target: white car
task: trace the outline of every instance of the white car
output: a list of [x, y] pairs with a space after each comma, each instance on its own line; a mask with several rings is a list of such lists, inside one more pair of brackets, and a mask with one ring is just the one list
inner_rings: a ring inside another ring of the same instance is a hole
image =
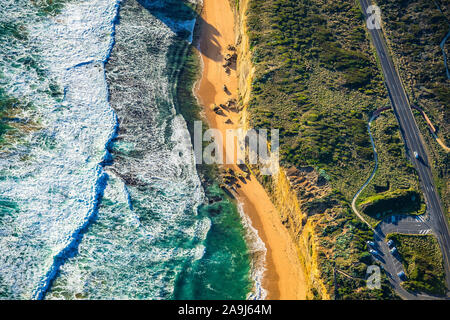
[[419, 159], [419, 155], [417, 151], [414, 151], [414, 157], [417, 159]]
[[405, 271], [401, 271], [397, 273], [398, 277], [402, 280], [405, 281], [407, 278], [404, 272]]
[[372, 241], [367, 241], [367, 244], [371, 246], [371, 247], [375, 247], [375, 243]]

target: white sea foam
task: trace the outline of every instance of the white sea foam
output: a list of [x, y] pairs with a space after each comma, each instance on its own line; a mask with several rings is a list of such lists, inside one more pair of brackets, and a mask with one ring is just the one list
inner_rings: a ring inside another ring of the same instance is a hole
[[[84, 236], [79, 247], [78, 254], [66, 262], [61, 268], [61, 274], [56, 280], [47, 298], [52, 299], [70, 299], [79, 298], [102, 299], [135, 299], [139, 298], [154, 299], [170, 298], [175, 285], [176, 273], [186, 262], [190, 264], [203, 257], [205, 248], [202, 244], [210, 227], [210, 219], [196, 219], [197, 205], [204, 199], [200, 183], [195, 172], [193, 153], [181, 134], [186, 128], [182, 118], [177, 116], [173, 118], [173, 127], [181, 126], [180, 130], [174, 130], [170, 139], [176, 146], [166, 154], [164, 165], [159, 171], [149, 171], [142, 169], [149, 175], [156, 175], [166, 172], [167, 178], [152, 186], [159, 190], [155, 193], [140, 191], [133, 187], [126, 187], [119, 177], [110, 171], [110, 178], [104, 194], [103, 204], [98, 213], [98, 219]], [[130, 209], [129, 198], [136, 203], [149, 209]], [[150, 221], [140, 221], [139, 214], [147, 220], [145, 213], [152, 213], [157, 215]], [[100, 288], [96, 283], [103, 283]]]
[[210, 219], [197, 217], [197, 206], [203, 202], [204, 194], [196, 171], [193, 153], [185, 121], [175, 110], [172, 91], [173, 81], [169, 67], [176, 69], [176, 65], [168, 65], [168, 54], [177, 38], [171, 27], [134, 2], [129, 2], [122, 8], [121, 21], [117, 28], [116, 46], [111, 58], [107, 75], [111, 92], [111, 103], [117, 111], [122, 130], [118, 135], [118, 141], [113, 148], [113, 155], [117, 156], [111, 166], [106, 168], [110, 177], [96, 221], [85, 235], [80, 243], [77, 255], [67, 260], [47, 297], [53, 299], [87, 298], [94, 299], [120, 298], [137, 299], [148, 298], [155, 299], [172, 298], [176, 277], [181, 270], [203, 256], [205, 248], [202, 244], [210, 227]]
[[267, 291], [262, 285], [263, 277], [266, 270], [265, 266], [267, 249], [263, 241], [259, 236], [258, 231], [254, 228], [250, 219], [244, 212], [243, 206], [240, 202], [238, 205], [238, 210], [244, 227], [246, 231], [246, 241], [251, 257], [252, 261], [251, 272], [251, 278], [254, 283], [253, 289], [248, 295], [247, 299], [252, 300], [264, 300], [267, 295]]
[[0, 259], [2, 281], [12, 290], [11, 297], [41, 298], [55, 274], [65, 252], [75, 241], [78, 233], [95, 213], [95, 207], [104, 184], [104, 172], [99, 164], [105, 156], [105, 146], [114, 134], [117, 124], [116, 117], [108, 102], [108, 94], [104, 71], [104, 65], [113, 44], [114, 19], [117, 13], [118, 0], [87, 0], [68, 4], [59, 19], [41, 19], [27, 25], [31, 43], [35, 43], [49, 75], [64, 89], [65, 95], [63, 103], [59, 105], [48, 98], [40, 99], [42, 94], [33, 90], [33, 79], [27, 79], [28, 73], [20, 73], [21, 81], [13, 76], [14, 88], [10, 93], [28, 95], [35, 104], [41, 117], [44, 129], [35, 135], [35, 140], [44, 135], [52, 139], [54, 148], [45, 148], [38, 144], [31, 145], [29, 151], [30, 161], [17, 165], [3, 161], [2, 169], [9, 171], [5, 180], [0, 181], [1, 196], [18, 202], [21, 211], [15, 218], [12, 225], [2, 225], [2, 233], [8, 235], [0, 238], [0, 249], [3, 253]]
[[[159, 299], [172, 297], [177, 275], [183, 267], [202, 257], [206, 249], [202, 244], [210, 227], [210, 219], [196, 217], [197, 209], [204, 196], [197, 173], [185, 122], [181, 116], [177, 116], [173, 103], [173, 84], [167, 75], [167, 54], [178, 29], [192, 30], [195, 21], [162, 22], [148, 14], [143, 21], [137, 21], [126, 30], [126, 38], [122, 39], [130, 48], [139, 47], [138, 38], [152, 36], [146, 49], [155, 53], [142, 55], [142, 50], [124, 58], [141, 60], [116, 74], [120, 77], [134, 76], [131, 87], [137, 90], [124, 93], [116, 107], [129, 107], [130, 102], [142, 106], [134, 111], [151, 120], [140, 132], [130, 130], [121, 135], [122, 140], [116, 142], [115, 149], [125, 160], [125, 168], [117, 158], [113, 166], [105, 169], [102, 162], [110, 156], [105, 147], [115, 135], [118, 123], [108, 101], [108, 89], [105, 77], [105, 63], [114, 44], [114, 26], [118, 0], [88, 0], [68, 2], [61, 13], [53, 17], [37, 18], [29, 1], [4, 0], [0, 5], [12, 20], [26, 19], [30, 39], [29, 48], [36, 51], [46, 73], [44, 78], [25, 69], [6, 69], [10, 94], [34, 102], [41, 129], [27, 137], [24, 143], [17, 146], [17, 155], [0, 159], [0, 173], [7, 178], [0, 180], [0, 200], [11, 200], [18, 204], [20, 211], [7, 217], [8, 223], [0, 224], [0, 282], [9, 289], [9, 298], [42, 298], [58, 269], [60, 273], [46, 297], [56, 299], [89, 298], [148, 298]], [[260, 285], [263, 270], [254, 259], [255, 292], [249, 298], [265, 298], [265, 292]], [[60, 102], [39, 89], [48, 86], [52, 80], [64, 90], [64, 99]], [[132, 183], [125, 185], [123, 176], [128, 174], [146, 186], [145, 191]], [[249, 246], [255, 256], [261, 251], [256, 237], [250, 237]], [[28, 160], [19, 162], [21, 152], [27, 152]], [[143, 158], [127, 156], [137, 151]], [[89, 232], [81, 232], [90, 224]], [[102, 196], [101, 208], [96, 210]]]

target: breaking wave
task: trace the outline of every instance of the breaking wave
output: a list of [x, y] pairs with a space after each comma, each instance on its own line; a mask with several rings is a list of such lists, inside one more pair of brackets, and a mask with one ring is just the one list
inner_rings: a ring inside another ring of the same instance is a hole
[[[1, 103], [11, 108], [0, 113], [9, 122], [6, 135], [0, 130], [0, 298], [19, 299], [172, 299], [181, 274], [212, 264], [232, 278], [239, 273], [239, 280], [218, 296], [240, 297], [247, 292], [247, 253], [242, 245], [241, 226], [233, 220], [221, 222], [224, 230], [229, 226], [236, 229], [228, 246], [206, 241], [208, 237], [222, 242], [221, 234], [212, 235], [212, 220], [198, 208], [206, 199], [197, 173], [189, 135], [184, 119], [177, 113], [174, 105], [178, 75], [195, 25], [195, 0], [136, 1], [132, 0], [111, 0], [53, 1], [50, 7], [46, 1], [4, 0], [0, 2], [0, 85], [7, 89], [0, 92]], [[199, 281], [200, 287], [192, 286], [192, 292], [218, 285]], [[215, 282], [224, 273], [207, 270], [213, 273], [205, 281]], [[256, 285], [253, 298], [265, 297], [263, 290]], [[227, 270], [230, 256], [236, 260], [236, 270]], [[230, 248], [240, 248], [238, 253], [229, 252]]]

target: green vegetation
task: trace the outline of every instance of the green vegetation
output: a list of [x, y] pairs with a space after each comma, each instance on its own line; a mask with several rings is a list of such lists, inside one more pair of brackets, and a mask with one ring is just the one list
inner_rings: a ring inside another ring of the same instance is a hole
[[385, 217], [389, 213], [401, 214], [399, 213], [410, 213], [421, 214], [425, 213], [425, 206], [421, 201], [420, 194], [414, 190], [408, 189], [409, 190], [396, 189], [398, 190], [389, 191], [378, 194], [368, 198], [363, 202], [360, 205], [364, 213], [370, 216], [376, 216], [377, 219]]
[[[338, 1], [322, 0], [250, 0], [247, 15], [247, 25], [253, 64], [255, 69], [252, 85], [252, 95], [247, 107], [251, 126], [257, 128], [278, 128], [280, 132], [280, 161], [285, 168], [309, 166], [315, 168], [331, 187], [331, 192], [306, 198], [300, 192], [300, 196], [304, 201], [301, 208], [316, 225], [316, 234], [322, 235], [317, 241], [319, 245], [319, 263], [324, 281], [330, 292], [334, 292], [336, 299], [368, 299], [393, 298], [394, 294], [385, 281], [382, 290], [368, 291], [363, 280], [368, 265], [375, 263], [367, 253], [366, 241], [372, 237], [371, 230], [353, 215], [350, 206], [352, 197], [370, 175], [374, 165], [373, 156], [367, 125], [371, 112], [390, 104], [364, 24], [358, 2], [353, 0]], [[403, 188], [416, 195], [413, 206], [407, 209], [418, 212], [423, 209], [422, 199], [418, 192], [417, 178], [404, 156], [404, 146], [400, 138], [398, 128], [391, 123], [384, 128], [386, 137], [380, 137], [378, 148], [386, 148], [381, 160], [392, 162], [383, 165], [374, 182], [363, 195], [362, 201], [383, 192], [384, 197], [367, 205], [368, 211], [382, 208], [403, 195]], [[270, 177], [259, 178], [270, 192], [272, 182]], [[352, 277], [335, 277], [334, 268], [341, 270]]]
[[[419, 186], [419, 182], [417, 174], [411, 163], [406, 157], [404, 145], [401, 139], [400, 132], [396, 118], [391, 110], [382, 113], [371, 125], [371, 129], [376, 147], [379, 163], [377, 171], [373, 179], [358, 198], [357, 203], [360, 212], [364, 214], [369, 214], [365, 218], [374, 225], [381, 219], [391, 214], [405, 213], [412, 214], [419, 214], [424, 213], [425, 206]], [[414, 195], [414, 202], [408, 201], [406, 197], [405, 201], [406, 206], [397, 206], [398, 197], [407, 192], [411, 192], [411, 196]], [[380, 197], [384, 199], [385, 209], [368, 206], [370, 199], [376, 199]], [[396, 206], [390, 208], [391, 203]], [[372, 208], [376, 211], [371, 212]]]
[[[384, 25], [389, 38], [392, 51], [398, 58], [402, 57], [404, 62], [398, 64], [404, 80], [409, 79], [411, 81], [405, 81], [411, 97], [424, 107], [427, 113], [431, 114], [443, 126], [447, 124], [449, 111], [444, 107], [450, 105], [450, 88], [446, 76], [442, 53], [439, 44], [448, 32], [450, 27], [448, 12], [445, 14], [440, 11], [438, 4], [442, 10], [446, 9], [444, 1], [403, 0], [399, 2], [390, 0], [378, 0], [377, 2], [381, 9]], [[444, 112], [446, 116], [438, 116], [439, 112]], [[444, 139], [448, 138], [448, 134], [443, 133]], [[444, 130], [448, 133], [448, 125]]]
[[408, 280], [402, 283], [405, 289], [414, 292], [423, 292], [438, 295], [444, 295], [446, 291], [445, 280], [445, 275], [442, 256], [438, 243], [434, 236], [430, 235], [413, 235], [391, 234], [386, 238], [394, 241], [400, 255]]
[[[327, 286], [333, 289], [335, 299], [343, 300], [364, 299], [398, 299], [388, 283], [386, 276], [382, 273], [382, 284], [381, 289], [369, 290], [366, 285], [365, 278], [368, 265], [372, 265], [377, 263], [367, 251], [367, 246], [366, 242], [373, 239], [373, 232], [352, 213], [351, 209], [347, 208], [340, 211], [335, 210], [335, 216], [331, 222], [329, 215], [315, 216], [312, 218], [317, 220], [316, 232], [320, 237], [320, 247], [318, 255], [318, 264], [321, 268], [321, 276]], [[339, 273], [334, 273], [335, 268], [348, 274], [351, 278], [344, 276]]]
[[450, 224], [450, 213], [449, 208], [450, 202], [450, 190], [448, 186], [450, 166], [450, 154], [443, 149], [429, 133], [429, 129], [427, 123], [419, 113], [418, 111], [414, 111], [416, 116], [416, 120], [420, 130], [423, 134], [423, 136], [427, 144], [427, 148], [432, 169], [432, 172], [435, 184], [440, 196], [444, 209], [444, 213], [447, 213], [447, 220]]
[[379, 107], [387, 105], [388, 101], [384, 86], [363, 27], [363, 22], [356, 2], [348, 0], [341, 4], [330, 1], [292, 1], [286, 0], [268, 1], [252, 0], [249, 4], [248, 19], [249, 37], [252, 50], [253, 61], [256, 67], [252, 88], [253, 95], [248, 107], [251, 118], [251, 126], [258, 128], [278, 128], [280, 132], [281, 160], [286, 167], [293, 165], [298, 166], [311, 165], [323, 170], [337, 183], [336, 187], [350, 197], [362, 183], [371, 163], [373, 156], [367, 131], [368, 114]]
[[[390, 0], [375, 0], [381, 9], [384, 30], [389, 40], [389, 45], [395, 62], [412, 103], [423, 108], [437, 129], [439, 137], [444, 141], [446, 145], [450, 147], [450, 127], [449, 123], [450, 115], [450, 82], [447, 78], [441, 49], [439, 45], [450, 29], [450, 18], [447, 2], [440, 0], [435, 1], [409, 0], [396, 1]], [[443, 150], [435, 141], [423, 121], [422, 116], [416, 113], [416, 118], [428, 148], [435, 181], [449, 221], [450, 193], [449, 182], [450, 162], [450, 155]], [[447, 52], [449, 47], [449, 41], [446, 42]]]

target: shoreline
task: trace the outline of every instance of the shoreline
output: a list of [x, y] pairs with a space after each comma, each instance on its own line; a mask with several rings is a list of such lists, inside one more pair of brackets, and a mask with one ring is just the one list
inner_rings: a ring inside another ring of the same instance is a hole
[[[199, 21], [199, 37], [196, 43], [200, 56], [202, 75], [195, 85], [194, 94], [202, 108], [208, 125], [221, 131], [224, 137], [227, 129], [235, 129], [241, 126], [240, 113], [228, 110], [222, 115], [218, 115], [211, 109], [211, 105], [224, 103], [231, 98], [237, 99], [238, 85], [238, 76], [233, 67], [228, 75], [223, 67], [224, 57], [228, 52], [226, 47], [230, 44], [235, 45], [234, 15], [228, 1], [203, 0], [203, 6]], [[245, 183], [241, 183], [234, 194], [244, 213], [251, 223], [251, 227], [255, 229], [266, 248], [262, 287], [267, 293], [267, 299], [306, 299], [306, 284], [295, 244], [280, 220], [279, 215], [268, 195], [255, 176], [251, 176]], [[223, 168], [230, 168], [237, 172], [241, 172], [237, 165], [224, 165]], [[224, 92], [222, 88], [225, 83], [229, 92]]]

